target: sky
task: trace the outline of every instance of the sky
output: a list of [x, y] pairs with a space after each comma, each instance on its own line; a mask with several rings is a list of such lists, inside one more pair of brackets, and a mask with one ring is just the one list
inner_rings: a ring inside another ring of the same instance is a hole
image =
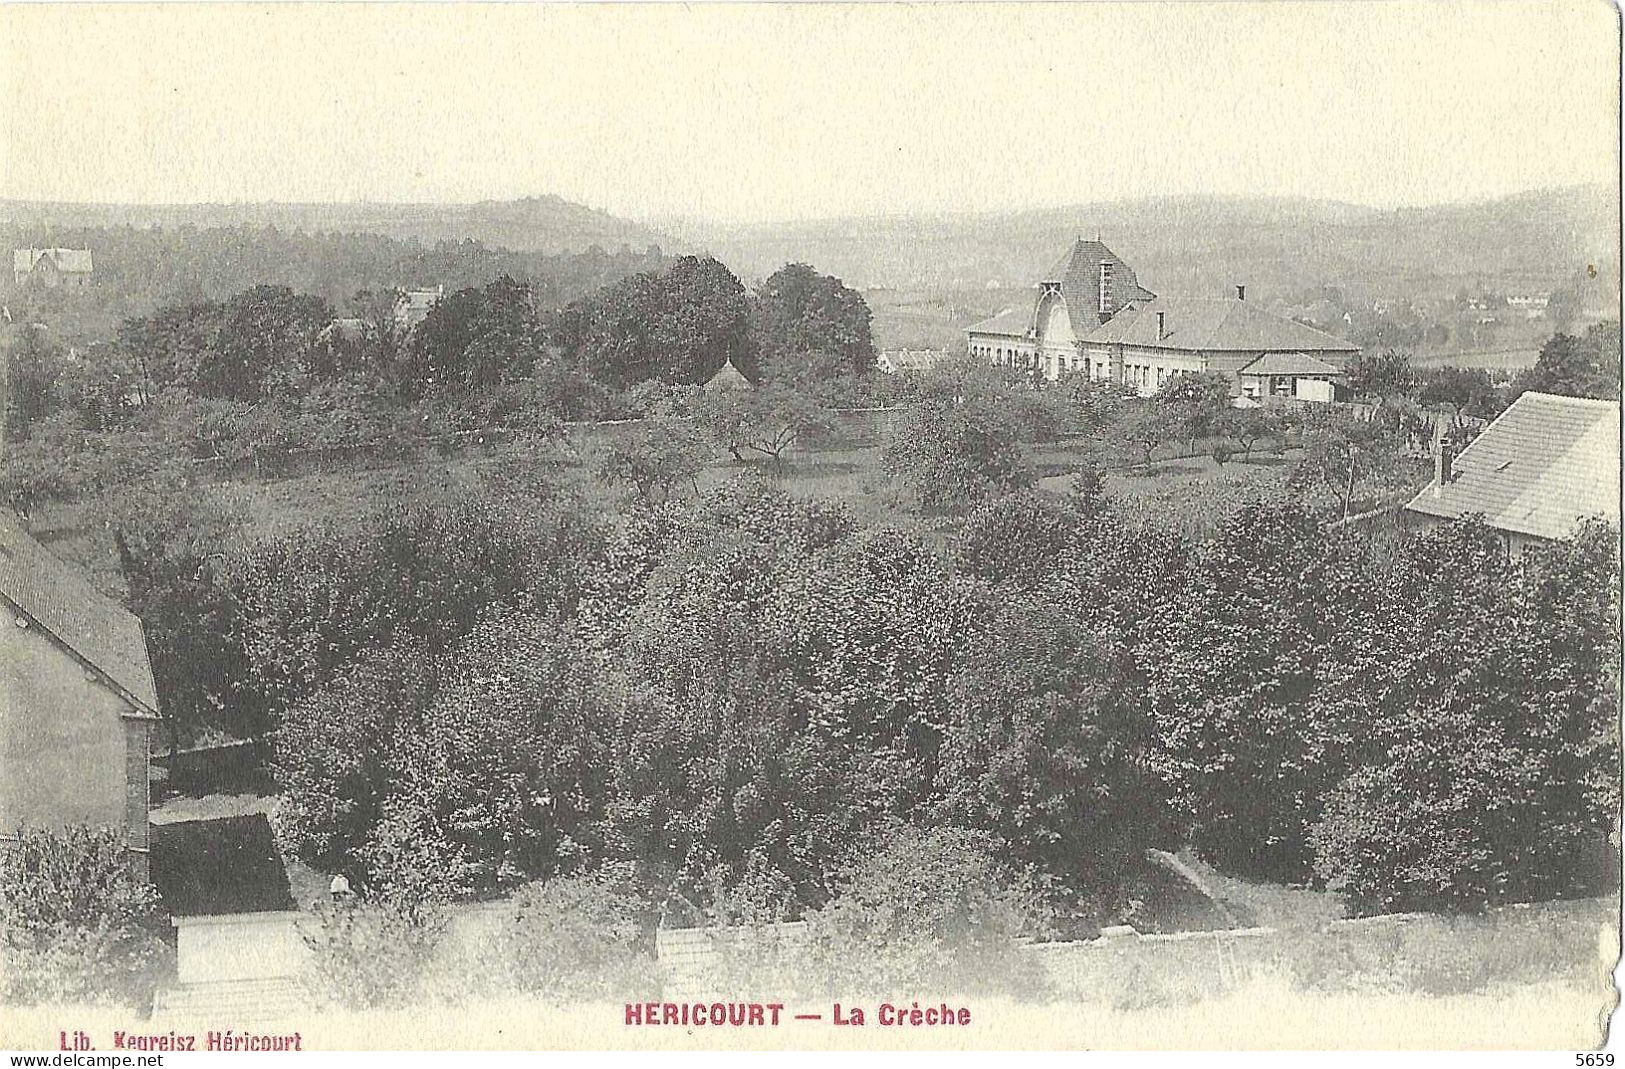
[[734, 222], [1054, 206], [1152, 195], [1215, 194], [1302, 196], [1393, 207], [1481, 199], [1542, 187], [1618, 180], [1619, 16], [1604, 0], [1378, 0], [1278, 3], [885, 4], [299, 5], [0, 4], [0, 198], [106, 202], [339, 201], [470, 201], [552, 194], [638, 220], [679, 217]]

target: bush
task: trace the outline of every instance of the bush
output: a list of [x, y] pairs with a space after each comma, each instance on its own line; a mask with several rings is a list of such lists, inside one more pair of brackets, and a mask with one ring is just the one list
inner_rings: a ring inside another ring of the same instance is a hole
[[556, 1004], [596, 999], [631, 1000], [653, 994], [657, 988], [646, 905], [600, 877], [571, 875], [529, 885], [513, 897], [513, 920], [503, 929], [503, 970], [513, 988]]
[[1009, 995], [1035, 992], [1040, 980], [1036, 964], [1018, 951], [1021, 941], [1048, 932], [1050, 917], [1039, 889], [1029, 874], [1006, 867], [999, 859], [1005, 848], [994, 836], [950, 827], [927, 830], [905, 826], [896, 828], [848, 868], [831, 903], [808, 916], [812, 968], [833, 994], [893, 995], [903, 991]]
[[146, 1010], [156, 985], [169, 969], [169, 950], [162, 937], [168, 924], [155, 890], [132, 869], [122, 836], [112, 830], [79, 826], [59, 831], [22, 828], [15, 842], [0, 845], [6, 872], [0, 882], [0, 1001], [12, 1006], [45, 1003], [106, 1003]]
[[312, 994], [325, 1003], [347, 1009], [400, 1008], [420, 1001], [425, 995], [429, 966], [440, 948], [448, 924], [444, 911], [437, 906], [385, 897], [371, 900], [350, 899], [322, 904], [310, 918], [301, 921], [300, 933], [311, 954], [306, 980]]
[[1085, 499], [1061, 498], [1040, 490], [1026, 490], [977, 505], [967, 519], [957, 545], [957, 562], [964, 572], [996, 584], [1007, 582], [1027, 588], [1041, 580], [1058, 562], [1068, 556], [1081, 532], [1082, 509], [1089, 508]]

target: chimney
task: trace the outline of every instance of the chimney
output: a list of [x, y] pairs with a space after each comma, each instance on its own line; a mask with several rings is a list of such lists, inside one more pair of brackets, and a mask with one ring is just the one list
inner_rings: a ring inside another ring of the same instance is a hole
[[1165, 322], [1166, 320], [1166, 311], [1160, 310], [1156, 312], [1157, 322], [1157, 338], [1159, 341], [1167, 337]]
[[1435, 470], [1433, 488], [1436, 494], [1455, 479], [1453, 466], [1458, 450], [1457, 444], [1448, 436], [1440, 436], [1435, 451]]
[[1246, 297], [1246, 288], [1244, 284], [1239, 284], [1235, 287], [1238, 300], [1245, 301]]

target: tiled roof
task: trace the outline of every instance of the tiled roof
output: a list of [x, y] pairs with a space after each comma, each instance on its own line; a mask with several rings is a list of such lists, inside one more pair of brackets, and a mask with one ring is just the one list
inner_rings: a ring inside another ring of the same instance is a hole
[[969, 333], [992, 334], [1020, 337], [1024, 337], [1032, 325], [1033, 309], [1007, 308], [993, 316], [966, 328]]
[[1283, 352], [1269, 351], [1238, 371], [1240, 375], [1330, 376], [1342, 374], [1339, 369], [1309, 354], [1301, 352]]
[[919, 371], [930, 370], [943, 361], [946, 355], [942, 350], [926, 349], [893, 349], [880, 352], [876, 361], [881, 367], [896, 371]]
[[1114, 312], [1130, 301], [1144, 301], [1154, 299], [1156, 295], [1138, 284], [1134, 271], [1099, 240], [1086, 240], [1080, 237], [1069, 251], [1040, 281], [1062, 283], [1062, 294], [1070, 301], [1098, 301], [1101, 263], [1112, 263], [1112, 278], [1109, 310]]
[[48, 256], [53, 260], [60, 271], [75, 273], [92, 271], [92, 256], [90, 250], [65, 249], [61, 248], [41, 249], [14, 249], [14, 271], [31, 271], [39, 260]]
[[753, 389], [752, 383], [732, 362], [730, 358], [714, 375], [703, 384], [704, 389]]
[[[1267, 351], [1356, 353], [1358, 346], [1308, 326], [1272, 314], [1258, 303], [1234, 298], [1159, 298], [1123, 311], [1082, 338], [1084, 344], [1125, 344], [1190, 351]], [[1164, 336], [1159, 339], [1157, 312], [1164, 313]]]
[[59, 560], [7, 517], [0, 517], [0, 592], [37, 625], [70, 648], [132, 700], [138, 714], [157, 716], [158, 700], [141, 620], [95, 589], [79, 571]]
[[1476, 437], [1453, 463], [1454, 479], [1446, 485], [1425, 487], [1406, 507], [1411, 511], [1446, 518], [1480, 513], [1493, 528], [1551, 539], [1567, 537], [1581, 517], [1596, 515], [1620, 523], [1620, 404], [1614, 402], [1526, 392]]

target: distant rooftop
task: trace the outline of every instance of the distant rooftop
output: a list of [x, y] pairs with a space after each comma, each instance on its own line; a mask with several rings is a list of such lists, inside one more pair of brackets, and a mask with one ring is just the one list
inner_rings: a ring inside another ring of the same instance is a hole
[[[1080, 339], [1085, 344], [1128, 344], [1147, 347], [1195, 351], [1265, 351], [1357, 353], [1360, 347], [1335, 336], [1272, 313], [1258, 303], [1236, 298], [1160, 298], [1127, 308]], [[1157, 313], [1162, 313], [1161, 336]]]
[[967, 330], [974, 333], [1004, 335], [1014, 337], [1024, 337], [1031, 327], [1034, 314], [1032, 308], [1006, 308], [993, 316], [970, 326]]
[[44, 259], [49, 259], [59, 271], [67, 273], [92, 273], [92, 252], [87, 249], [45, 248], [14, 249], [14, 272], [30, 272]]

